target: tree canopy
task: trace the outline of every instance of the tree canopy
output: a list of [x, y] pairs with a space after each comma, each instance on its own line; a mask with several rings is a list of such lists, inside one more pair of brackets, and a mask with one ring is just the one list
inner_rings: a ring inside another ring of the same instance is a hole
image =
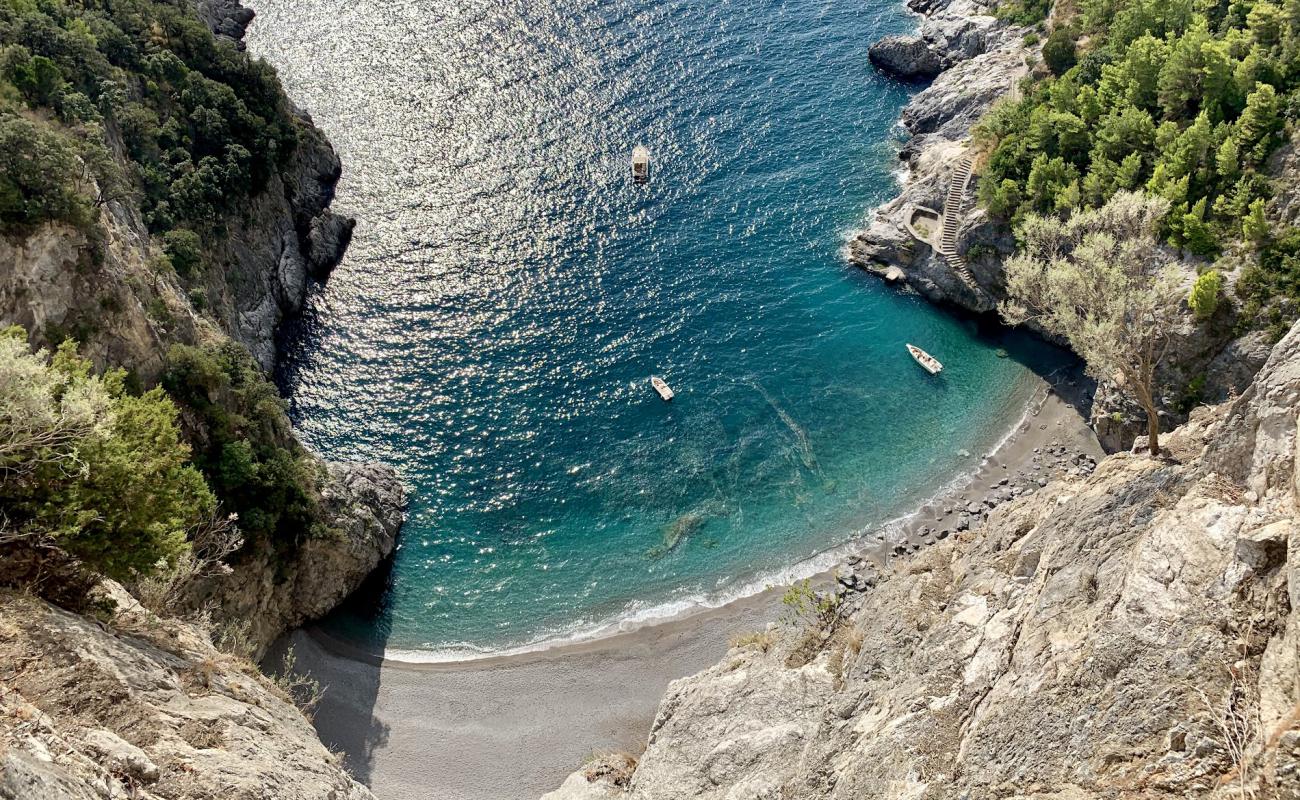
[[1011, 325], [1032, 322], [1067, 340], [1095, 378], [1115, 381], [1141, 404], [1148, 416], [1149, 452], [1159, 454], [1155, 372], [1171, 340], [1182, 327], [1180, 307], [1184, 293], [1182, 274], [1158, 242], [1157, 231], [1170, 206], [1166, 199], [1126, 191], [1116, 194], [1100, 208], [1076, 210], [1065, 219], [1030, 213], [1018, 228], [1023, 248], [1006, 265], [1008, 300], [1000, 305], [1001, 314]]
[[190, 449], [180, 438], [176, 408], [160, 388], [135, 396], [124, 390], [124, 374], [119, 369], [96, 375], [88, 361], [76, 355], [75, 343], [66, 340], [55, 353], [29, 352], [24, 331], [15, 328], [0, 335], [0, 505], [4, 510], [0, 523], [0, 538], [49, 540], [107, 576], [122, 579], [144, 576], [173, 563], [188, 549], [187, 532], [214, 516], [216, 503], [201, 474], [189, 463]]

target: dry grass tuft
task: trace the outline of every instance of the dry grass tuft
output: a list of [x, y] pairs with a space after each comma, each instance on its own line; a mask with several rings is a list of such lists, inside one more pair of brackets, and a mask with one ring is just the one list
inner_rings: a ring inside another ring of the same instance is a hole
[[583, 775], [589, 783], [602, 779], [619, 788], [627, 788], [630, 784], [633, 773], [638, 763], [638, 757], [626, 752], [594, 752], [582, 769]]
[[778, 637], [775, 631], [768, 630], [736, 634], [729, 639], [729, 646], [734, 649], [741, 648], [754, 648], [763, 653], [769, 652], [777, 643]]

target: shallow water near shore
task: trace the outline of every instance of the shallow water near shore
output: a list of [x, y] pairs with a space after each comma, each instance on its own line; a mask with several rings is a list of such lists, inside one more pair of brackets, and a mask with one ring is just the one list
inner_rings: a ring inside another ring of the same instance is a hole
[[[258, 0], [249, 48], [277, 66], [290, 93], [330, 136], [346, 165], [335, 208], [359, 218], [353, 245], [327, 286], [314, 291], [302, 320], [284, 331], [281, 379], [304, 439], [331, 458], [381, 459], [399, 466], [411, 490], [410, 517], [381, 602], [353, 604], [326, 623], [333, 634], [368, 645], [444, 658], [489, 653], [604, 629], [743, 594], [917, 505], [943, 483], [970, 469], [1017, 419], [1032, 388], [1032, 374], [1062, 363], [1050, 347], [951, 317], [847, 267], [839, 254], [849, 231], [893, 189], [895, 119], [910, 90], [873, 73], [865, 53], [870, 41], [913, 25], [900, 4], [683, 2], [356, 2], [352, 0]], [[639, 141], [652, 151], [652, 182], [636, 187], [628, 179], [628, 152]], [[907, 355], [903, 343], [919, 343], [947, 365], [941, 376], [928, 376]], [[672, 404], [660, 401], [646, 381], [662, 375], [678, 393]]]

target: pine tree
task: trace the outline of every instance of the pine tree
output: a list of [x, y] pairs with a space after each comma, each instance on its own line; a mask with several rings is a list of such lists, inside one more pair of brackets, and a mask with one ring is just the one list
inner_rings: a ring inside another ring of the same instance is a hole
[[1247, 216], [1243, 219], [1242, 226], [1243, 237], [1257, 248], [1262, 247], [1269, 239], [1270, 227], [1265, 214], [1265, 201], [1260, 198], [1251, 202]]
[[1211, 227], [1205, 219], [1207, 202], [1206, 198], [1201, 197], [1182, 218], [1182, 236], [1183, 246], [1192, 253], [1202, 256], [1212, 256], [1219, 251], [1219, 243]]

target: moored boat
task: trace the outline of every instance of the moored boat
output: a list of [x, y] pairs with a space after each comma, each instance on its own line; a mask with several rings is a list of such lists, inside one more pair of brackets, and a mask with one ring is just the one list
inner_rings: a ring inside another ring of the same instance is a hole
[[664, 401], [670, 401], [674, 398], [675, 393], [664, 380], [657, 376], [652, 375], [650, 378], [650, 383], [655, 390]]
[[938, 373], [943, 369], [943, 365], [935, 358], [924, 350], [909, 343], [906, 347], [908, 351], [914, 359], [919, 364], [928, 372], [933, 375]]
[[648, 149], [642, 145], [637, 145], [632, 152], [632, 156], [631, 171], [634, 182], [639, 183], [646, 183], [649, 179], [649, 165], [650, 153]]

